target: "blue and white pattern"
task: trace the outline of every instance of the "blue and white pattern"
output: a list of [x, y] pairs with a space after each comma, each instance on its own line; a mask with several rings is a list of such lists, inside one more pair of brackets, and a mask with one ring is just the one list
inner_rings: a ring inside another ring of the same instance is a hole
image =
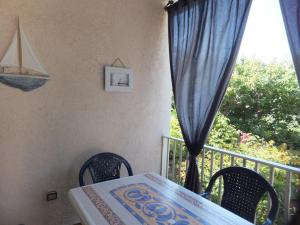
[[110, 191], [110, 194], [124, 206], [141, 224], [158, 225], [209, 225], [206, 223], [196, 215], [176, 202], [147, 184], [145, 183], [136, 183], [119, 187], [115, 189]]
[[109, 206], [97, 193], [91, 186], [86, 186], [82, 187], [82, 190], [87, 196], [89, 198], [93, 204], [106, 220], [110, 225], [125, 225], [125, 224], [119, 217]]
[[182, 191], [177, 189], [178, 190], [173, 190], [173, 188], [170, 188], [170, 187], [167, 182], [158, 178], [151, 174], [145, 174], [144, 176], [154, 182], [158, 184], [159, 185], [163, 186], [165, 188], [169, 188], [167, 189], [171, 190], [179, 196], [181, 197], [193, 205], [198, 208], [203, 208], [203, 205], [198, 199], [194, 198], [188, 194]]

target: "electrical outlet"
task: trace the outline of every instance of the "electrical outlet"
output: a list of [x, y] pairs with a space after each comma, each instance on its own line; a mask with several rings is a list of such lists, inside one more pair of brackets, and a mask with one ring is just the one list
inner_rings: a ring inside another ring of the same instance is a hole
[[57, 198], [57, 192], [55, 191], [49, 191], [46, 196], [47, 201], [50, 201], [58, 199]]

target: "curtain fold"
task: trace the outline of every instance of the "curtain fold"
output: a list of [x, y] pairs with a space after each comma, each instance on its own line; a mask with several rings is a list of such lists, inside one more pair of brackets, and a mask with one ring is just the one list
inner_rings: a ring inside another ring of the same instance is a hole
[[[300, 1], [298, 0], [280, 0], [280, 5], [283, 18], [290, 48], [296, 73], [297, 75], [299, 86], [300, 84]], [[295, 216], [292, 219], [289, 224], [290, 225], [295, 225], [300, 224], [300, 196], [298, 196], [298, 209]]]
[[184, 140], [190, 155], [189, 167], [187, 173], [185, 183], [185, 187], [197, 193], [198, 193], [200, 188], [198, 167], [196, 158], [203, 147], [215, 115], [221, 103], [231, 75], [241, 41], [252, 0], [180, 0], [175, 5], [168, 7], [169, 37], [169, 43], [171, 74], [175, 105]]
[[280, 2], [281, 10], [284, 22], [287, 35], [290, 48], [296, 72], [298, 78], [299, 86], [300, 84], [300, 1], [298, 0], [280, 0]]

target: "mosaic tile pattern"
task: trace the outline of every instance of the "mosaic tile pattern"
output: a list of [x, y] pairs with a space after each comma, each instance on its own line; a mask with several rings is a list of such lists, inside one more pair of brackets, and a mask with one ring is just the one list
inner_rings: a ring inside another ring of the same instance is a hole
[[96, 192], [92, 187], [88, 186], [84, 187], [82, 187], [83, 192], [85, 193], [94, 205], [103, 216], [110, 225], [125, 225], [125, 224], [113, 211], [105, 202]]
[[[179, 196], [187, 201], [196, 207], [200, 209], [201, 208], [205, 210], [208, 214], [211, 214], [211, 216], [218, 216], [220, 215], [215, 215], [208, 209], [203, 207], [203, 204], [198, 200], [180, 190], [175, 190], [175, 193]], [[174, 190], [170, 186], [166, 181], [155, 176], [151, 174], [144, 174], [144, 176], [152, 181], [165, 188], [167, 188], [170, 190]], [[235, 220], [232, 220], [224, 217], [223, 219], [228, 223], [234, 225], [238, 225]]]
[[210, 225], [205, 222], [195, 214], [157, 190], [145, 183], [135, 183], [133, 184], [125, 185], [117, 188], [110, 191], [110, 194], [126, 208], [142, 225], [148, 224], [149, 225]]
[[[187, 201], [193, 205], [198, 208], [202, 208], [202, 203], [198, 200], [187, 194], [182, 191], [178, 190], [176, 190], [175, 193], [179, 196]], [[154, 182], [162, 186], [172, 190], [167, 182], [156, 177], [151, 174], [145, 174], [144, 176]]]

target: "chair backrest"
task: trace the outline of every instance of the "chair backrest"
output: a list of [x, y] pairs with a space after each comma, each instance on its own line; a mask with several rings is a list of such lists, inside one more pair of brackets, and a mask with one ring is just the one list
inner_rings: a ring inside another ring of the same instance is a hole
[[127, 168], [128, 173], [129, 177], [133, 175], [132, 169], [130, 165], [127, 160], [117, 154], [105, 152], [106, 153], [100, 153], [96, 155], [93, 156], [85, 162], [80, 170], [79, 175], [79, 180], [80, 186], [84, 186], [85, 185], [84, 178], [85, 171], [88, 170], [92, 179], [93, 183], [96, 183], [109, 180], [120, 178], [120, 172], [122, 164]]
[[278, 209], [278, 198], [274, 189], [261, 175], [252, 170], [246, 168], [240, 167], [229, 167], [219, 171], [213, 175], [211, 179], [204, 195], [202, 196], [209, 196], [212, 190], [214, 184], [218, 177], [222, 176], [224, 183], [224, 189], [222, 198], [221, 202], [221, 206], [251, 222], [254, 222], [255, 218], [256, 209], [258, 204], [260, 200], [266, 192], [268, 192], [272, 201], [272, 205], [269, 213], [267, 219], [264, 224], [271, 224], [274, 222]]

